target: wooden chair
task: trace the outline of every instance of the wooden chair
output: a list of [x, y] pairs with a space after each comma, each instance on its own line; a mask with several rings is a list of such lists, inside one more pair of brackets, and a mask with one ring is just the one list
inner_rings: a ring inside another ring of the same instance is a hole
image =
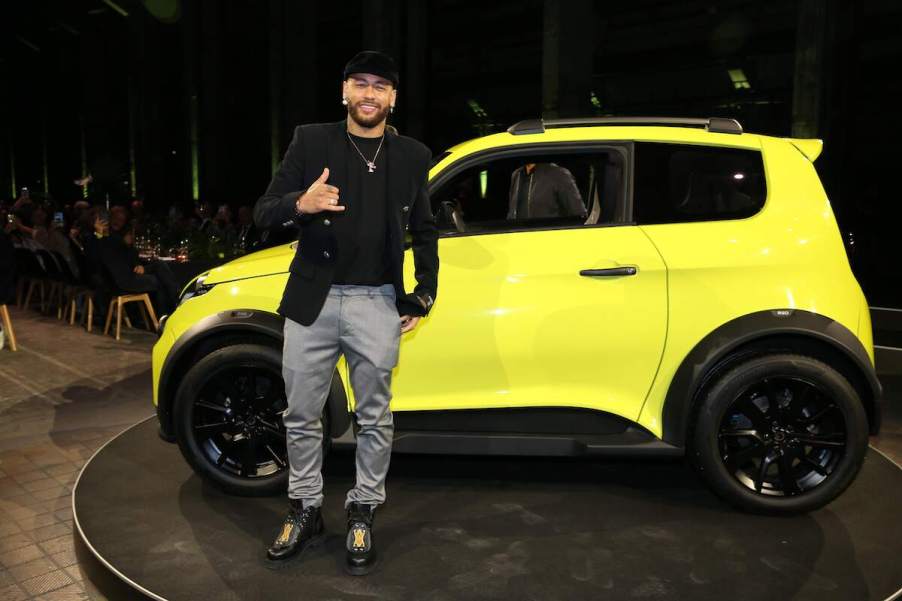
[[74, 325], [77, 317], [77, 308], [80, 303], [82, 307], [82, 314], [78, 324], [85, 326], [88, 333], [92, 333], [95, 302], [98, 297], [102, 298], [104, 283], [96, 265], [90, 264], [83, 248], [70, 242], [70, 249], [78, 267], [79, 278], [77, 278], [70, 272], [72, 284], [67, 289], [66, 308], [63, 313], [63, 320], [68, 319], [69, 325]]
[[5, 304], [0, 305], [0, 317], [2, 321], [4, 333], [9, 342], [10, 351], [17, 351], [17, 345], [14, 331], [6, 303]]
[[68, 299], [67, 308], [63, 315], [64, 321], [68, 313], [69, 325], [74, 325], [77, 312], [77, 306], [79, 299], [81, 299], [83, 308], [82, 315], [79, 323], [85, 325], [88, 333], [92, 333], [94, 304], [94, 290], [84, 287], [75, 287], [70, 289]]
[[62, 320], [62, 309], [65, 304], [64, 287], [65, 289], [65, 279], [62, 264], [64, 261], [61, 256], [57, 257], [48, 250], [41, 249], [34, 252], [41, 258], [46, 274], [46, 278], [44, 282], [48, 287], [48, 298], [49, 302], [46, 307], [42, 300], [41, 312], [45, 313], [53, 308], [57, 308], [57, 318]]
[[28, 309], [29, 307], [33, 292], [37, 288], [40, 294], [40, 310], [43, 314], [45, 311], [45, 280], [38, 278], [31, 278], [28, 283], [27, 293], [23, 302], [22, 308]]
[[[138, 302], [142, 303], [140, 307], [143, 320], [148, 330], [155, 332], [159, 329], [159, 324], [149, 297], [148, 293], [138, 293], [134, 294], [124, 294], [116, 295], [111, 299], [107, 313], [106, 321], [104, 329], [104, 335], [108, 335], [114, 311], [116, 312], [116, 322], [115, 337], [117, 341], [120, 340], [121, 325], [123, 317], [123, 306], [131, 302]], [[126, 314], [126, 321], [130, 328], [131, 325]], [[153, 328], [150, 327], [152, 322]]]
[[14, 248], [18, 279], [16, 293], [16, 303], [19, 308], [27, 308], [35, 289], [39, 289], [41, 310], [44, 311], [45, 285], [46, 273], [33, 251], [25, 248]]

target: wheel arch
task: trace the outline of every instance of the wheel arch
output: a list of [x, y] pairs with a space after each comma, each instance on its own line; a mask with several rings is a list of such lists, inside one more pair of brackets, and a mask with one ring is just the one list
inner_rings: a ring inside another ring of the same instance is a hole
[[[201, 319], [185, 331], [172, 346], [164, 361], [159, 377], [157, 412], [161, 436], [171, 442], [175, 440], [172, 419], [172, 406], [182, 374], [201, 358], [216, 350], [238, 343], [245, 344], [259, 344], [277, 349], [281, 354], [284, 340], [283, 333], [284, 318], [278, 314], [252, 309], [239, 309], [220, 312]], [[340, 374], [335, 370], [328, 400], [331, 421], [330, 434], [334, 437], [340, 436], [350, 425], [350, 416], [347, 410], [348, 402]]]
[[796, 309], [783, 309], [757, 312], [736, 318], [722, 325], [707, 335], [687, 354], [674, 376], [666, 394], [662, 418], [664, 442], [684, 448], [689, 437], [692, 416], [702, 393], [716, 381], [718, 376], [739, 362], [754, 356], [779, 352], [791, 352], [807, 355], [825, 362], [846, 377], [855, 388], [863, 402], [868, 417], [870, 433], [875, 435], [880, 429], [882, 388], [866, 350], [855, 334], [838, 322], [820, 314]]

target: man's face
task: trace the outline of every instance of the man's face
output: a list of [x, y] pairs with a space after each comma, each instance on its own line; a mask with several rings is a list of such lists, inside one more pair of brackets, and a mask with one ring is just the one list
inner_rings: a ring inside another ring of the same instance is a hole
[[372, 128], [385, 121], [389, 113], [390, 107], [394, 105], [396, 97], [396, 90], [390, 81], [376, 75], [361, 73], [353, 73], [343, 84], [343, 96], [348, 99], [347, 109], [350, 116], [361, 127]]
[[122, 229], [122, 227], [128, 222], [128, 216], [124, 208], [119, 206], [115, 206], [110, 209], [110, 225], [112, 229], [117, 231]]
[[34, 225], [46, 226], [47, 214], [43, 208], [39, 207], [35, 209], [32, 215], [32, 221]]

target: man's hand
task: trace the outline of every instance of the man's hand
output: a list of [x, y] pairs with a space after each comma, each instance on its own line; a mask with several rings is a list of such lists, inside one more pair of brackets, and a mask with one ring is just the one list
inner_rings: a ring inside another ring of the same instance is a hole
[[102, 237], [108, 235], [109, 229], [109, 222], [96, 216], [94, 223], [94, 229], [96, 237]]
[[405, 333], [414, 329], [418, 323], [421, 317], [417, 316], [403, 315], [401, 318], [401, 334]]
[[296, 209], [298, 213], [317, 213], [325, 210], [330, 211], [343, 211], [346, 207], [338, 204], [339, 200], [339, 188], [326, 184], [329, 174], [329, 170], [327, 166], [321, 175], [307, 190], [304, 194], [300, 196], [296, 204]]
[[144, 268], [142, 265], [138, 265], [134, 267], [134, 273], [139, 275], [143, 275], [144, 273]]

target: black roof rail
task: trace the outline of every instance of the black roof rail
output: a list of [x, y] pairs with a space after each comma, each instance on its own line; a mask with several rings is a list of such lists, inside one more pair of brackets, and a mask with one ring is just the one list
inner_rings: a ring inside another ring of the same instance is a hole
[[646, 117], [593, 117], [588, 118], [554, 119], [549, 120], [535, 119], [523, 120], [509, 127], [507, 131], [514, 135], [522, 135], [544, 133], [546, 129], [572, 127], [611, 126], [661, 126], [701, 128], [714, 133], [742, 134], [743, 130], [739, 122], [735, 119], [718, 117], [704, 118]]

